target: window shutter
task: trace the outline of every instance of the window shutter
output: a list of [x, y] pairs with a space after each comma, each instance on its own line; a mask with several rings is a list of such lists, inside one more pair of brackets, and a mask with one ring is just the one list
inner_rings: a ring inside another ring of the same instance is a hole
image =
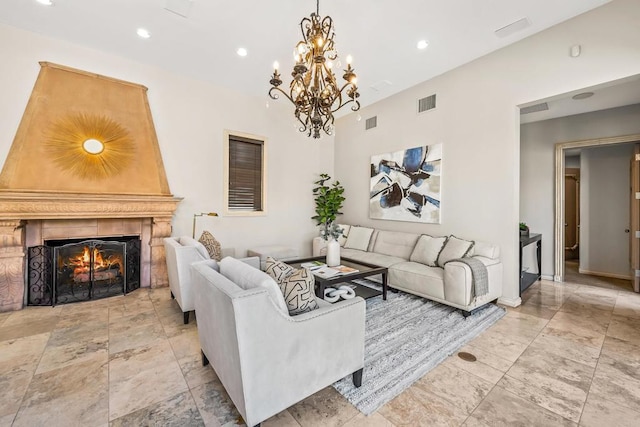
[[228, 206], [229, 210], [244, 211], [262, 211], [262, 188], [263, 142], [233, 135], [229, 135], [229, 191]]

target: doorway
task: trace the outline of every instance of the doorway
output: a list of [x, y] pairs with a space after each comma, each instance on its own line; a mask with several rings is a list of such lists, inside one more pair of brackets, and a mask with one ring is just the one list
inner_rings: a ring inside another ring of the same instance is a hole
[[[581, 282], [593, 282], [588, 284], [592, 284], [596, 286], [615, 287], [622, 285], [629, 290], [629, 285], [625, 286], [623, 282], [619, 282], [622, 277], [603, 278], [601, 277], [582, 274], [573, 267], [575, 263], [570, 259], [573, 245], [568, 245], [573, 242], [571, 232], [567, 231], [567, 208], [564, 204], [567, 200], [566, 191], [571, 192], [571, 177], [568, 183], [564, 172], [571, 172], [565, 169], [565, 155], [567, 150], [571, 150], [635, 142], [640, 140], [640, 134], [624, 136], [560, 143], [556, 144], [555, 157], [556, 161], [555, 172], [556, 179], [555, 200], [554, 253], [555, 273], [554, 280], [559, 281], [567, 280], [570, 274], [572, 282], [577, 278]], [[576, 241], [578, 252], [580, 248], [579, 232]], [[577, 225], [579, 225], [579, 217], [577, 217]], [[577, 273], [582, 277], [574, 277]], [[568, 259], [569, 265], [564, 264]], [[635, 261], [640, 264], [640, 259]], [[579, 179], [577, 183], [579, 189]]]

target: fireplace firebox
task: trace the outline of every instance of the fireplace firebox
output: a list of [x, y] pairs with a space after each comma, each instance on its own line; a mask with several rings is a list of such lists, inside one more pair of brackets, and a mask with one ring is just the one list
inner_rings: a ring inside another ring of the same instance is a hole
[[28, 247], [28, 305], [53, 305], [84, 301], [125, 294], [140, 287], [140, 236], [119, 236], [96, 239], [74, 239], [45, 241], [45, 245]]

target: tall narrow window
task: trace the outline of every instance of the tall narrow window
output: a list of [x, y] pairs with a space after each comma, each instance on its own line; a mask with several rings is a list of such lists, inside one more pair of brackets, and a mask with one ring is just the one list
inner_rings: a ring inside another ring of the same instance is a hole
[[264, 171], [265, 149], [265, 139], [263, 138], [226, 132], [227, 151], [226, 201], [227, 211], [231, 214], [263, 214], [265, 210], [264, 189], [265, 175]]

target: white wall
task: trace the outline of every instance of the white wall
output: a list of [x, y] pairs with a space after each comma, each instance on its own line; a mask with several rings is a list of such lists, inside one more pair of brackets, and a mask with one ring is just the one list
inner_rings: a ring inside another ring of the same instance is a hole
[[282, 244], [298, 247], [303, 254], [311, 253], [311, 240], [318, 232], [310, 218], [314, 213], [311, 190], [319, 172], [333, 173], [333, 139], [328, 137], [317, 141], [298, 133], [293, 126], [293, 107], [283, 101], [270, 101], [270, 108], [266, 108], [268, 83], [265, 76], [265, 96], [253, 98], [202, 82], [175, 75], [158, 68], [6, 26], [0, 24], [0, 50], [2, 57], [0, 74], [0, 165], [4, 162], [39, 71], [38, 61], [47, 61], [145, 85], [149, 89], [148, 96], [169, 183], [173, 194], [184, 199], [180, 204], [173, 222], [173, 235], [191, 234], [193, 213], [223, 210], [223, 131], [227, 129], [264, 136], [268, 139], [267, 215], [262, 217], [237, 217], [199, 218], [199, 229], [208, 228], [226, 247], [235, 247], [242, 256], [248, 247], [264, 244]]
[[[640, 37], [640, 3], [636, 0], [615, 0], [609, 4], [542, 32], [365, 108], [360, 113], [363, 119], [358, 123], [351, 114], [339, 120], [336, 138], [336, 174], [346, 186], [345, 221], [353, 223], [365, 224], [389, 230], [412, 231], [443, 235], [453, 233], [459, 236], [493, 242], [501, 246], [504, 266], [504, 302], [519, 304], [518, 242], [520, 158], [519, 117], [518, 105], [585, 87], [640, 73], [640, 52], [637, 41]], [[442, 225], [429, 225], [368, 219], [368, 174], [371, 155], [419, 145], [443, 143]], [[416, 115], [416, 100], [437, 92], [438, 108], [426, 114]], [[378, 129], [364, 131], [364, 119], [378, 115]], [[578, 43], [583, 46], [583, 54], [578, 58], [571, 58], [568, 53], [570, 46]], [[553, 217], [550, 209], [536, 215]], [[541, 188], [538, 197], [551, 189]], [[538, 156], [532, 162], [543, 161], [543, 156]]]
[[[526, 124], [521, 126], [520, 217], [529, 224], [532, 230], [543, 234], [542, 263], [542, 271], [544, 276], [555, 276], [554, 264], [555, 172], [555, 144], [559, 143], [640, 133], [640, 104]], [[531, 257], [527, 257], [526, 265], [531, 264]], [[581, 193], [584, 189], [584, 179], [581, 183]], [[581, 245], [586, 244], [581, 233]]]
[[[565, 167], [568, 168], [580, 168], [580, 157], [581, 156], [578, 155], [574, 156], [565, 156]], [[526, 196], [521, 193], [521, 201]], [[521, 156], [522, 156], [522, 148], [521, 150]], [[521, 157], [521, 161], [522, 161], [522, 157]], [[526, 158], [524, 161], [526, 162]], [[522, 182], [521, 180], [521, 184], [522, 186]]]
[[579, 271], [583, 273], [602, 273], [616, 277], [630, 278], [629, 234], [624, 231], [630, 227], [630, 162], [633, 155], [634, 147], [632, 143], [618, 145], [585, 149], [581, 153], [581, 172], [580, 205], [581, 213], [580, 244], [580, 264]]

